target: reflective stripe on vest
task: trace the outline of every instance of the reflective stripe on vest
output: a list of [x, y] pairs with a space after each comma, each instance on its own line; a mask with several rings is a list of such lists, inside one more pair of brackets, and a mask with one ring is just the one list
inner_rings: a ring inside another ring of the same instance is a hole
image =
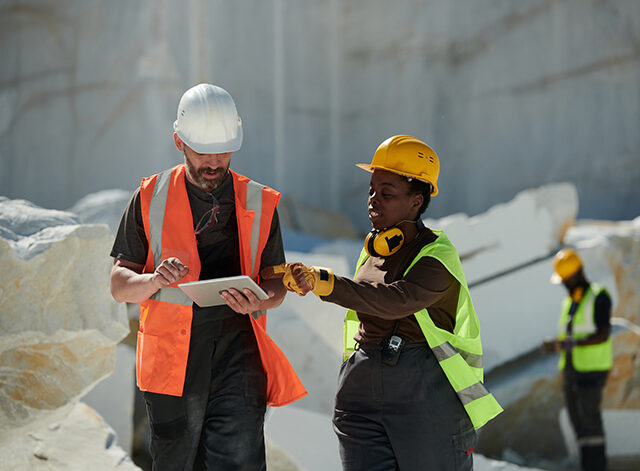
[[[165, 211], [171, 178], [174, 169], [168, 169], [158, 174], [149, 206], [149, 220], [154, 222], [149, 225], [149, 249], [153, 255], [154, 268], [160, 265], [163, 259], [162, 254], [162, 234]], [[159, 290], [149, 298], [153, 300], [186, 306], [192, 306], [192, 301], [180, 288], [174, 287], [166, 287]], [[192, 278], [196, 278], [189, 281], [197, 281], [199, 273], [192, 273]]]
[[[571, 352], [572, 365], [575, 370], [580, 372], [597, 371], [606, 371], [611, 369], [613, 363], [612, 344], [611, 336], [606, 341], [598, 344], [590, 345], [574, 346]], [[572, 325], [572, 335], [576, 341], [597, 333], [597, 328], [595, 321], [595, 299], [602, 292], [606, 292], [606, 288], [594, 283], [589, 286], [574, 315]], [[559, 322], [559, 339], [564, 339], [568, 336], [566, 331], [569, 320], [569, 314], [572, 303], [571, 299], [568, 295], [563, 301], [561, 314]], [[560, 370], [564, 369], [566, 361], [566, 352], [561, 352], [558, 364]]]
[[[449, 382], [458, 396], [476, 430], [503, 411], [501, 407], [483, 384], [482, 353], [479, 330], [479, 322], [471, 301], [463, 271], [456, 250], [442, 231], [433, 231], [439, 237], [421, 250], [404, 273], [406, 275], [413, 266], [423, 257], [430, 256], [440, 261], [443, 265], [458, 281], [461, 287], [457, 307], [454, 333], [438, 328], [433, 322], [426, 309], [416, 312], [415, 316], [428, 343]], [[350, 355], [355, 349], [354, 335], [357, 330], [358, 319], [355, 311], [349, 310], [345, 318], [345, 356]], [[356, 274], [368, 256], [363, 249], [357, 265]]]
[[[141, 305], [140, 327], [138, 341], [136, 369], [140, 390], [178, 396], [182, 395], [188, 356], [193, 302], [174, 284], [157, 292]], [[189, 267], [189, 272], [180, 282], [199, 280], [200, 264], [191, 211], [185, 184], [185, 165], [181, 164], [169, 170], [143, 180], [140, 190], [143, 223], [149, 244], [149, 251], [144, 271], [151, 274], [163, 259], [175, 256]], [[281, 194], [230, 170], [233, 179], [239, 246], [241, 272], [257, 281], [261, 255], [268, 239], [272, 219]], [[266, 314], [256, 320], [249, 316], [255, 335], [267, 380], [267, 405], [280, 406], [294, 401], [307, 394], [285, 356], [266, 333]]]

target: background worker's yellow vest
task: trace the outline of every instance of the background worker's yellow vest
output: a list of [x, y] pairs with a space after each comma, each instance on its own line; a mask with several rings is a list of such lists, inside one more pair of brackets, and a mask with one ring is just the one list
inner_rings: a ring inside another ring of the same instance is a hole
[[[457, 307], [454, 333], [438, 328], [431, 319], [426, 308], [414, 314], [429, 345], [451, 385], [458, 396], [476, 430], [503, 411], [496, 400], [486, 389], [483, 384], [482, 351], [479, 328], [479, 322], [471, 301], [470, 295], [457, 251], [453, 245], [442, 231], [432, 231], [438, 236], [435, 241], [422, 248], [405, 272], [405, 276], [422, 257], [432, 257], [441, 262], [460, 284], [460, 290]], [[348, 310], [345, 318], [344, 331], [345, 360], [355, 351], [355, 337], [359, 323], [355, 310]], [[369, 255], [363, 250], [357, 263], [356, 274]]]
[[[571, 356], [573, 368], [578, 372], [601, 371], [606, 371], [612, 368], [612, 342], [610, 336], [605, 342], [593, 345], [576, 346], [572, 349]], [[596, 284], [591, 284], [582, 299], [573, 318], [572, 331], [573, 339], [577, 341], [596, 333], [597, 329], [595, 322], [595, 298], [606, 289]], [[559, 325], [559, 334], [558, 338], [562, 340], [567, 338], [566, 328], [569, 321], [569, 313], [572, 302], [568, 295], [563, 302]], [[564, 369], [566, 360], [566, 353], [562, 351], [558, 365], [560, 370]]]

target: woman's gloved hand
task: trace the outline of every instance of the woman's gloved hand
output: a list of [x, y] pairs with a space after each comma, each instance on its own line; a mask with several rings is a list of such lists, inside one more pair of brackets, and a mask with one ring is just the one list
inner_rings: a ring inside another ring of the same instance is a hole
[[308, 267], [299, 262], [294, 262], [263, 268], [260, 274], [262, 279], [274, 279], [281, 278], [283, 283], [287, 290], [297, 292], [301, 297], [311, 291], [318, 296], [327, 296], [333, 291], [334, 283], [334, 274], [332, 269], [328, 268], [312, 266]]

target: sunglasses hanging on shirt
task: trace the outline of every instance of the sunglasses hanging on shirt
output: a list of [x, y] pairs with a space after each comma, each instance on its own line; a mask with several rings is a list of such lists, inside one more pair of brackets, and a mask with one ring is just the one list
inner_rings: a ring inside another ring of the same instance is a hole
[[218, 201], [211, 192], [212, 203], [212, 207], [208, 211], [203, 214], [195, 228], [195, 235], [197, 236], [204, 232], [206, 232], [215, 226], [218, 221], [218, 214], [220, 210], [220, 205]]

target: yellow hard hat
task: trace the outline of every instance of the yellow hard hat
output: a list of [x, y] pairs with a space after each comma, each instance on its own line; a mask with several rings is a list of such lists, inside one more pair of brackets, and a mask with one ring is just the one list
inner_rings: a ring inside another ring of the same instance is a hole
[[574, 249], [569, 248], [560, 250], [553, 258], [554, 272], [551, 277], [551, 283], [555, 284], [559, 284], [576, 274], [583, 265], [581, 260], [577, 253]]
[[381, 169], [426, 182], [430, 183], [432, 188], [430, 196], [438, 195], [437, 181], [439, 173], [439, 159], [435, 152], [425, 143], [414, 137], [406, 135], [397, 135], [387, 139], [379, 145], [370, 164], [355, 164], [359, 167], [371, 172], [375, 169]]

